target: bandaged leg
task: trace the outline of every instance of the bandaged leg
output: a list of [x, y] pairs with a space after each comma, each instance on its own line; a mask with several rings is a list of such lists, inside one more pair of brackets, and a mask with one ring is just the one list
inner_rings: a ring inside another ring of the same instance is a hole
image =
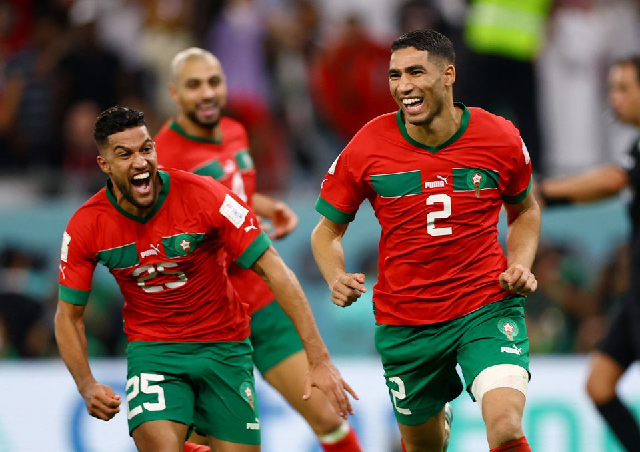
[[506, 387], [515, 389], [521, 392], [526, 396], [528, 387], [529, 377], [528, 372], [523, 368], [519, 366], [511, 364], [501, 364], [489, 367], [483, 370], [474, 380], [471, 387], [471, 392], [476, 400], [482, 413], [482, 399], [485, 393], [493, 389]]

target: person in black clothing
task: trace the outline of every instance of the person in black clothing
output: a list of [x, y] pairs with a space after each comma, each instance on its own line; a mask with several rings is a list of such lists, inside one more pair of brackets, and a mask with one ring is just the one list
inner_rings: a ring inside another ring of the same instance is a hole
[[[620, 400], [616, 392], [616, 384], [632, 363], [640, 358], [640, 284], [634, 276], [640, 274], [640, 136], [634, 142], [624, 162], [619, 165], [602, 166], [587, 172], [569, 177], [543, 180], [538, 187], [539, 203], [548, 206], [572, 203], [597, 201], [616, 195], [628, 186], [635, 193], [629, 209], [632, 224], [631, 249], [631, 281], [626, 295], [612, 319], [608, 332], [593, 352], [586, 387], [587, 393], [604, 419], [628, 452], [640, 452], [640, 429], [630, 410]], [[640, 128], [640, 54], [614, 62], [609, 75], [609, 101], [618, 120]]]

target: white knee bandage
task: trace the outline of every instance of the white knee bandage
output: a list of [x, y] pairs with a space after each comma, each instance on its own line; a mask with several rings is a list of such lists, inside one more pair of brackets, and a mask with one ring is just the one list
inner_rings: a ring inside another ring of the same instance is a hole
[[482, 399], [485, 393], [493, 389], [500, 388], [512, 388], [522, 392], [526, 396], [528, 387], [529, 377], [528, 372], [523, 368], [519, 366], [511, 364], [501, 364], [485, 368], [474, 380], [471, 387], [471, 391], [481, 410], [482, 408]]

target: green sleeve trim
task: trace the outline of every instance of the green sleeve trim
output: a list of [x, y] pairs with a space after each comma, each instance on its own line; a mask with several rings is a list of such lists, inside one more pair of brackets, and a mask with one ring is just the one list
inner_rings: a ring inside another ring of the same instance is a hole
[[532, 186], [532, 178], [531, 178], [527, 187], [524, 191], [517, 195], [513, 196], [507, 196], [503, 195], [502, 198], [503, 201], [508, 204], [517, 204], [521, 202], [526, 198], [530, 191]]
[[271, 245], [271, 241], [265, 233], [261, 232], [246, 249], [235, 261], [240, 266], [245, 269], [249, 269], [267, 249]]
[[60, 284], [59, 287], [59, 299], [66, 302], [76, 305], [86, 305], [91, 291], [86, 291], [75, 289], [69, 288]]
[[355, 213], [347, 213], [340, 210], [336, 208], [320, 197], [316, 200], [315, 208], [319, 213], [335, 223], [340, 224], [347, 224], [355, 219]]

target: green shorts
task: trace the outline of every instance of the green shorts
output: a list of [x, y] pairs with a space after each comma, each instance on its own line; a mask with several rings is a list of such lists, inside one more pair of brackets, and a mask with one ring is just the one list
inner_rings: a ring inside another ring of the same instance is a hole
[[474, 379], [483, 369], [500, 364], [515, 364], [529, 371], [529, 345], [524, 318], [524, 296], [510, 296], [501, 301], [490, 304], [461, 318], [432, 325], [410, 326], [376, 325], [375, 337], [376, 347], [381, 356], [386, 381], [397, 421], [404, 425], [417, 425], [423, 423], [442, 409], [445, 403], [454, 399], [462, 392], [463, 385], [456, 370], [456, 364], [460, 365], [467, 390], [473, 399], [470, 389]]
[[260, 426], [253, 374], [252, 349], [250, 341], [246, 339], [242, 341], [218, 342], [188, 342], [180, 343], [135, 341], [130, 343], [127, 350], [127, 372], [126, 395], [128, 420], [130, 433], [142, 423], [153, 420], [171, 420], [190, 426], [194, 425], [205, 434], [225, 441], [255, 445], [260, 444]]
[[291, 321], [282, 310], [275, 300], [251, 315], [251, 334], [250, 339], [254, 349], [253, 354], [253, 360], [257, 369], [263, 375], [271, 368], [285, 359], [303, 349], [301, 341]]

